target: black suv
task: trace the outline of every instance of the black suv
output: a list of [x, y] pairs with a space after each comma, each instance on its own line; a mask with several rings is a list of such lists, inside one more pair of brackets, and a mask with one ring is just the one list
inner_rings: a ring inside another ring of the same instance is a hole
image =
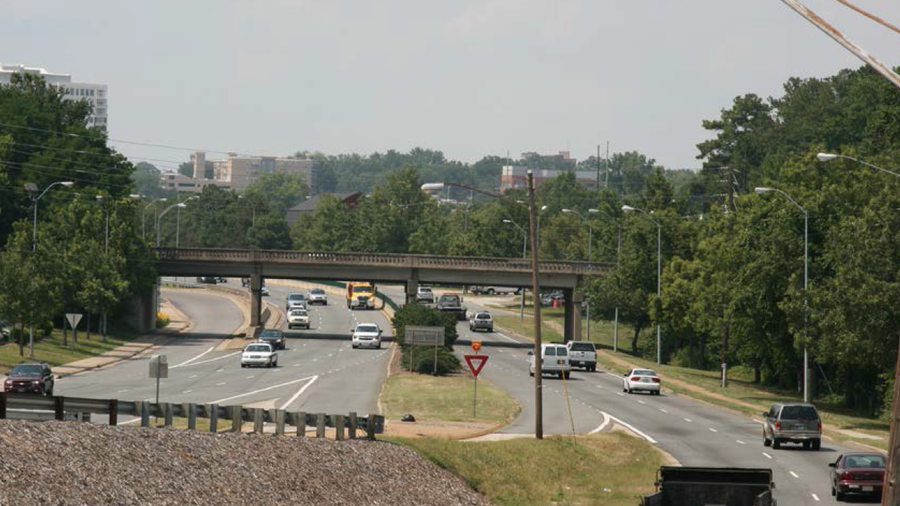
[[264, 329], [259, 336], [258, 341], [270, 344], [274, 350], [282, 349], [286, 349], [286, 343], [285, 338], [281, 330], [275, 329]]
[[21, 363], [14, 367], [4, 382], [4, 391], [8, 393], [32, 393], [53, 396], [54, 378], [49, 365], [45, 363]]

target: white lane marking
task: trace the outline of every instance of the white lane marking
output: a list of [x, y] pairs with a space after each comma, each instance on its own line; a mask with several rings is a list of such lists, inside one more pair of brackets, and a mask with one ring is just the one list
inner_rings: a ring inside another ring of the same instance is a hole
[[226, 382], [221, 382], [219, 383], [218, 383], [214, 386], [222, 386], [226, 385]]
[[790, 474], [795, 478], [799, 478], [799, 475], [798, 475], [794, 472], [793, 471], [789, 471]]
[[191, 367], [205, 364], [213, 362], [227, 358], [232, 356], [237, 355], [242, 353], [242, 351], [239, 351], [232, 353], [211, 359], [189, 364], [184, 367]]
[[310, 376], [274, 385], [260, 389], [217, 400], [210, 402], [217, 404], [227, 401], [275, 389], [309, 380], [313, 377]]
[[517, 340], [505, 335], [506, 334], [499, 333], [495, 333], [493, 334], [503, 338], [515, 343], [519, 343], [521, 342]]
[[603, 386], [598, 384], [597, 386], [596, 384], [597, 387], [601, 389], [604, 388]]
[[766, 457], [770, 459], [774, 458], [773, 457], [765, 452], [762, 452], [762, 454]]
[[747, 444], [746, 443], [740, 440], [736, 440], [737, 443], [743, 445]]
[[294, 367], [300, 367], [301, 364], [294, 364]]
[[188, 394], [194, 391], [190, 389], [188, 390], [186, 390], [181, 393], [183, 394]]
[[686, 422], [691, 423], [692, 421], [691, 419], [685, 418], [684, 419]]
[[246, 377], [248, 378], [246, 379], [251, 379], [255, 377], [255, 375], [251, 375]]
[[116, 392], [118, 393], [123, 393], [128, 391], [128, 389], [121, 389]]
[[668, 413], [668, 411], [662, 408], [659, 408], [660, 411], [664, 413]]
[[820, 498], [814, 493], [811, 494], [811, 495], [816, 502], [820, 501]]
[[590, 434], [594, 434], [603, 431], [610, 422], [610, 418], [609, 415], [604, 412], [600, 412], [603, 416], [603, 422], [596, 428], [590, 432], [588, 433]]
[[280, 409], [284, 410], [290, 405], [312, 385], [316, 381], [319, 376], [317, 375], [311, 378], [309, 382], [299, 389]]
[[636, 434], [644, 438], [652, 444], [656, 444], [658, 442], [648, 435], [631, 425], [614, 416], [609, 415], [611, 419], [624, 426]]
[[710, 431], [715, 433], [718, 432], [717, 430], [713, 428], [709, 428]]
[[180, 367], [185, 366], [199, 359], [209, 353], [213, 351], [216, 347], [210, 347], [210, 348], [198, 355], [194, 357], [176, 365], [173, 366], [169, 369], [172, 369]]
[[624, 393], [618, 392], [617, 395], [622, 396], [624, 396]]
[[189, 376], [188, 379], [193, 379], [198, 377], [198, 375], [196, 374]]
[[646, 402], [641, 400], [638, 400], [638, 403], [642, 404], [646, 404]]

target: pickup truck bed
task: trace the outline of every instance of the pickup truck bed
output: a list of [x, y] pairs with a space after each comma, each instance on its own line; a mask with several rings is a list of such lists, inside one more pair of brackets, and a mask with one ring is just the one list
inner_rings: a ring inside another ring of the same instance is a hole
[[749, 468], [723, 468], [677, 467], [663, 466], [658, 472], [657, 493], [643, 498], [640, 506], [701, 506], [712, 505], [745, 506], [777, 506], [773, 496], [774, 486], [771, 469]]

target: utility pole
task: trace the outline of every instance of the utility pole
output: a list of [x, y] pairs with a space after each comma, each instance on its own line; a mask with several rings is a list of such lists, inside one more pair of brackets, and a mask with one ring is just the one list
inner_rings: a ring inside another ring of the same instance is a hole
[[533, 172], [529, 170], [527, 176], [527, 180], [529, 196], [529, 223], [531, 239], [532, 261], [532, 284], [534, 323], [534, 351], [533, 359], [534, 363], [535, 395], [535, 439], [543, 439], [542, 414], [542, 352], [541, 317], [539, 274], [538, 243], [536, 228], [537, 215], [533, 176]]
[[606, 150], [606, 167], [605, 182], [604, 187], [608, 189], [609, 179], [609, 175], [611, 167], [610, 166], [610, 158], [609, 145], [609, 141], [607, 141]]
[[597, 147], [596, 166], [597, 173], [596, 178], [596, 190], [599, 191], [600, 187], [600, 174], [601, 170], [600, 161], [600, 146], [598, 143]]
[[884, 477], [884, 481], [882, 497], [882, 506], [893, 506], [900, 503], [900, 436], [897, 435], [900, 430], [900, 386], [900, 353], [898, 353], [898, 359], [895, 368], [895, 373], [893, 389], [893, 404], [890, 422], [890, 428], [889, 443], [887, 459], [887, 468]]

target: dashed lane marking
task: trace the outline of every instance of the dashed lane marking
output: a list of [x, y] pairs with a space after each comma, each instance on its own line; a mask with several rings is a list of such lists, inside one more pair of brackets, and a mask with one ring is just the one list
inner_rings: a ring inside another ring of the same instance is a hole
[[196, 374], [189, 376], [188, 379], [193, 379], [198, 377], [198, 375]]
[[664, 413], [668, 413], [668, 411], [662, 408], [659, 408], [660, 411]]
[[736, 440], [737, 443], [743, 445], [747, 444], [746, 443], [740, 440]]
[[709, 428], [710, 431], [715, 433], [718, 432], [717, 430], [713, 428]]
[[128, 389], [121, 389], [116, 392], [118, 393], [124, 393], [128, 391]]
[[794, 472], [793, 471], [789, 471], [790, 474], [795, 478], [799, 479], [799, 475], [798, 475]]
[[227, 384], [227, 382], [221, 382], [219, 383], [218, 383], [214, 386], [223, 386]]
[[255, 375], [251, 375], [246, 377], [248, 378], [246, 379], [251, 379], [255, 377]]
[[646, 402], [642, 400], [638, 400], [638, 403], [642, 404], [646, 404]]
[[765, 452], [762, 452], [762, 454], [766, 457], [770, 459], [774, 458], [773, 457]]
[[811, 494], [811, 495], [814, 500], [818, 502], [821, 499], [814, 493]]
[[188, 394], [193, 392], [192, 388], [187, 390], [183, 391], [182, 394]]
[[692, 420], [688, 418], [684, 418], [685, 421], [689, 423], [693, 422], [692, 421]]

